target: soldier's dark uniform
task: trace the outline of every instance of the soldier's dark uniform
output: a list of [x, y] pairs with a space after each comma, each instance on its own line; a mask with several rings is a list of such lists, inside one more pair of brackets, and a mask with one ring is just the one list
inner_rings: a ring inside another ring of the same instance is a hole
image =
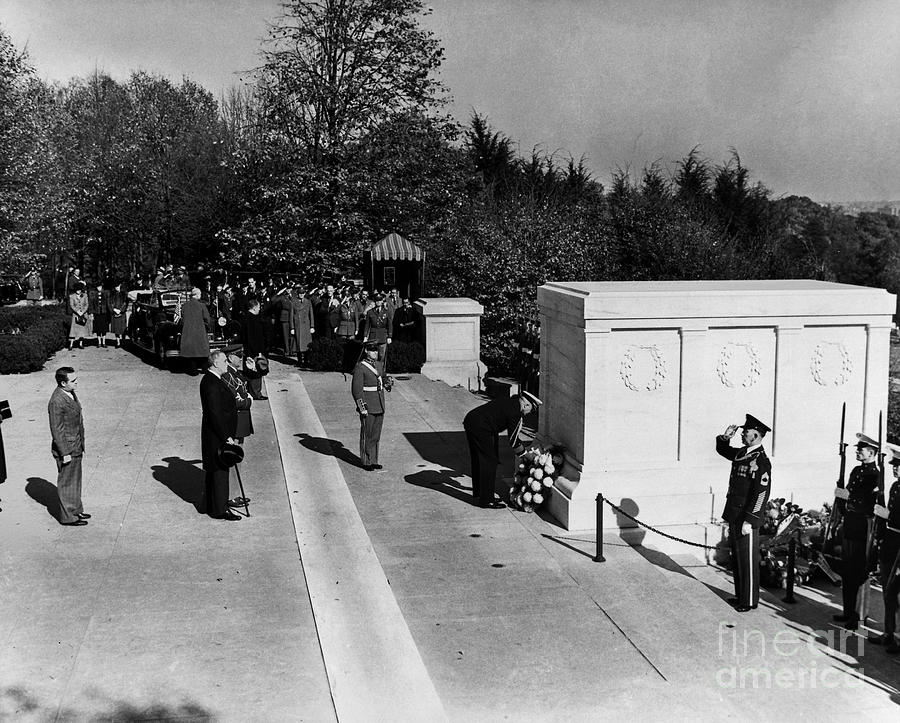
[[[758, 607], [760, 558], [759, 545], [759, 528], [762, 524], [771, 487], [771, 464], [761, 444], [749, 449], [745, 447], [737, 448], [730, 446], [730, 439], [723, 434], [716, 437], [716, 452], [732, 462], [727, 496], [722, 518], [728, 523], [737, 607], [754, 608]], [[742, 526], [746, 521], [751, 527], [750, 534], [742, 535]]]
[[[896, 479], [891, 487], [887, 502], [888, 515], [883, 535], [879, 554], [885, 616], [883, 641], [887, 645], [886, 650], [891, 653], [900, 652], [900, 648], [895, 639], [897, 613], [900, 607], [900, 570], [896, 569], [900, 552], [900, 479]], [[890, 461], [895, 471], [900, 465], [900, 457], [895, 457]]]
[[386, 354], [387, 340], [392, 337], [393, 329], [392, 318], [382, 304], [381, 308], [377, 306], [371, 309], [366, 313], [365, 320], [364, 341], [371, 342], [375, 342], [378, 344], [379, 360], [383, 360]]
[[382, 362], [363, 358], [354, 369], [351, 387], [352, 395], [360, 415], [360, 458], [362, 466], [367, 469], [380, 469], [378, 461], [379, 444], [385, 411], [385, 392], [382, 374]]
[[841, 572], [842, 584], [843, 610], [842, 620], [851, 626], [860, 618], [857, 609], [857, 598], [860, 587], [867, 578], [867, 545], [874, 514], [874, 506], [877, 501], [880, 475], [877, 463], [873, 462], [860, 464], [851, 471], [846, 488], [849, 495], [845, 502], [842, 537], [842, 568]]

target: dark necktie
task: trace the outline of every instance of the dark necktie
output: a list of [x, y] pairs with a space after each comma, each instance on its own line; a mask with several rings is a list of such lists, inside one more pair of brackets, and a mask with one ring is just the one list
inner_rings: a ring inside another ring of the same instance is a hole
[[71, 393], [74, 400], [78, 403], [78, 399], [76, 394], [73, 390]]

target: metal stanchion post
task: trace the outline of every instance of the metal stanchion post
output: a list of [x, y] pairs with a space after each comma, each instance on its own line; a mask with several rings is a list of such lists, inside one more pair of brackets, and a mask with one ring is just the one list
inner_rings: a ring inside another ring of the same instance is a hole
[[792, 535], [789, 541], [788, 548], [786, 594], [782, 602], [793, 604], [797, 602], [794, 596], [795, 573], [796, 553], [796, 547], [797, 543], [796, 536]]
[[596, 562], [605, 562], [605, 558], [603, 554], [603, 495], [598, 493], [596, 500], [596, 556], [592, 559]]

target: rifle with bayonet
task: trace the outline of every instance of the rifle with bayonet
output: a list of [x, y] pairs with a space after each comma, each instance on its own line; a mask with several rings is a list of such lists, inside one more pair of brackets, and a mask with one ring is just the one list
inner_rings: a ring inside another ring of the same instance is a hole
[[[844, 440], [846, 416], [846, 401], [842, 406], [841, 422], [839, 442], [839, 455], [840, 459], [839, 476], [836, 485], [838, 489], [845, 489], [846, 461], [846, 449], [848, 445]], [[838, 526], [842, 520], [845, 507], [845, 503], [843, 499], [835, 497], [824, 541], [827, 542], [833, 540]]]

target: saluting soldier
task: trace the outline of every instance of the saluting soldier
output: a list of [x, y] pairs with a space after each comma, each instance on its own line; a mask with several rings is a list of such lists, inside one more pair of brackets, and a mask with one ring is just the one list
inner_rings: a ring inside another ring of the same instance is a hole
[[885, 616], [884, 633], [880, 636], [869, 636], [868, 641], [885, 647], [886, 652], [893, 654], [900, 653], [900, 648], [895, 637], [898, 608], [900, 609], [900, 555], [900, 445], [886, 443], [890, 453], [890, 462], [894, 480], [890, 490], [886, 506], [874, 505], [874, 515], [885, 520], [884, 534], [881, 543], [879, 557]]
[[378, 359], [378, 343], [367, 343], [364, 347], [364, 355], [354, 369], [351, 388], [352, 394], [360, 419], [360, 458], [362, 468], [368, 471], [383, 469], [378, 462], [379, 444], [385, 410], [385, 392], [382, 363]]
[[519, 395], [494, 400], [469, 411], [464, 419], [463, 424], [470, 454], [472, 487], [473, 497], [484, 508], [503, 508], [506, 504], [494, 500], [496, 472], [499, 463], [498, 446], [498, 434], [506, 429], [509, 445], [517, 456], [522, 454], [526, 448], [520, 438], [525, 417], [532, 412], [534, 408], [543, 403], [536, 396], [523, 390]]
[[[735, 596], [730, 601], [738, 612], [745, 612], [758, 607], [760, 554], [759, 547], [759, 528], [764, 520], [765, 508], [771, 489], [771, 464], [762, 445], [763, 438], [771, 429], [752, 415], [747, 414], [743, 426], [729, 425], [723, 434], [716, 437], [716, 452], [732, 462], [726, 501], [722, 517], [728, 524], [735, 591]], [[742, 447], [734, 447], [729, 443], [740, 428]]]
[[845, 629], [854, 630], [858, 629], [859, 614], [857, 608], [857, 600], [859, 589], [867, 577], [867, 547], [870, 529], [873, 522], [875, 505], [878, 501], [880, 475], [877, 463], [878, 442], [862, 433], [857, 433], [856, 457], [860, 464], [851, 471], [846, 488], [835, 488], [835, 497], [845, 500], [842, 530], [842, 565], [841, 569], [843, 608], [842, 613], [832, 616], [835, 621], [844, 623]]
[[387, 345], [392, 342], [393, 324], [392, 319], [385, 307], [385, 300], [383, 294], [377, 294], [375, 298], [375, 306], [367, 312], [365, 318], [363, 339], [367, 342], [375, 342], [378, 346], [378, 358], [383, 361], [386, 355]]

